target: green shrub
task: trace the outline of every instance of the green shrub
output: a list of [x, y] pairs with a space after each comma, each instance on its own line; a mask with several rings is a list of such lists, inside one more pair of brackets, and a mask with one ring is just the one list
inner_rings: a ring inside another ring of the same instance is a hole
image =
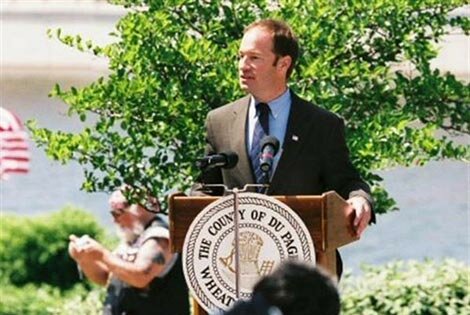
[[85, 290], [83, 287], [77, 286], [71, 291], [67, 293], [63, 300], [63, 303], [61, 303], [55, 307], [50, 309], [52, 314], [57, 315], [101, 315], [103, 312], [103, 303], [105, 296], [105, 288], [101, 287], [98, 287], [90, 291]]
[[48, 285], [39, 285], [30, 284], [19, 287], [6, 283], [2, 283], [1, 289], [0, 310], [0, 315], [97, 315], [102, 313], [102, 303], [104, 296], [104, 289], [100, 288], [89, 291], [82, 285], [77, 285], [70, 290], [61, 292], [59, 288]]
[[81, 294], [68, 294], [68, 298], [62, 303], [57, 307], [52, 310], [51, 314], [58, 315], [101, 315], [102, 313], [103, 303], [105, 295], [105, 288], [98, 288], [88, 292], [84, 292]]
[[76, 263], [68, 256], [68, 236], [73, 233], [78, 235], [87, 234], [95, 238], [103, 239], [104, 231], [93, 216], [85, 211], [68, 207], [56, 213], [31, 218], [10, 214], [2, 214], [0, 229], [0, 278], [9, 283], [20, 286], [29, 283], [54, 285], [62, 289], [68, 289], [79, 280]]
[[0, 315], [37, 315], [50, 314], [51, 306], [58, 305], [61, 301], [60, 296], [61, 298], [60, 289], [45, 285], [41, 286], [36, 286], [31, 284], [21, 287], [17, 287], [10, 284], [2, 283], [1, 289], [0, 308]]
[[341, 284], [342, 300], [342, 315], [441, 315], [459, 315], [470, 314], [470, 269], [468, 265], [451, 260], [447, 260], [442, 263], [427, 261], [423, 263], [413, 262], [396, 262], [383, 266], [364, 268], [365, 274], [359, 278], [346, 277]]

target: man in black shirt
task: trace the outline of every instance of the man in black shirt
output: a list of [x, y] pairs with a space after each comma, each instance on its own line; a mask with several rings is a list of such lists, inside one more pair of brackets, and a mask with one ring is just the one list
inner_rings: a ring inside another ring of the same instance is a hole
[[[182, 271], [181, 260], [178, 254], [174, 254], [170, 252], [168, 227], [164, 219], [140, 205], [129, 205], [119, 189], [112, 194], [110, 200], [111, 212], [121, 238], [121, 244], [112, 252], [95, 240], [85, 235], [79, 238], [74, 235], [70, 235], [69, 253], [90, 280], [98, 284], [107, 286], [107, 295], [104, 304], [103, 314], [108, 315], [189, 315], [189, 301], [187, 288]], [[159, 209], [158, 202], [153, 208]]]

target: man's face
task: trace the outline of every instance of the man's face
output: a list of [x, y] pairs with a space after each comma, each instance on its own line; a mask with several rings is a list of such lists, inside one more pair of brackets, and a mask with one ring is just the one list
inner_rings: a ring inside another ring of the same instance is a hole
[[285, 71], [278, 65], [276, 56], [273, 52], [273, 41], [271, 32], [261, 27], [255, 27], [246, 32], [242, 39], [239, 51], [239, 80], [241, 88], [256, 97], [259, 97], [276, 93], [280, 86], [285, 86]]
[[114, 209], [110, 211], [116, 225], [118, 236], [124, 241], [128, 243], [132, 242], [141, 234], [144, 229], [143, 225], [140, 221], [137, 215], [136, 211], [138, 211], [135, 205], [131, 205], [121, 209]]

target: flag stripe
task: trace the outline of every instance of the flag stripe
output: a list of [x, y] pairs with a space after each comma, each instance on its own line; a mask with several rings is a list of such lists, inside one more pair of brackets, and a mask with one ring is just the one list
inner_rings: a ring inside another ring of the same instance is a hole
[[25, 141], [27, 139], [27, 135], [25, 131], [21, 130], [13, 131], [9, 130], [5, 131], [0, 130], [0, 140], [10, 141], [17, 140], [21, 140]]
[[11, 173], [25, 173], [29, 172], [29, 168], [22, 168], [16, 167], [18, 168], [6, 168], [4, 169], [0, 168], [0, 174]]
[[4, 150], [0, 151], [0, 159], [29, 159], [29, 152], [26, 150], [20, 149], [22, 150]]
[[4, 143], [0, 143], [0, 151], [28, 151], [28, 145], [25, 143], [13, 143], [5, 145]]
[[0, 170], [15, 169], [29, 169], [29, 164], [27, 161], [23, 161], [13, 160], [5, 159], [7, 160], [2, 160], [2, 162], [0, 165]]
[[8, 178], [8, 174], [15, 173], [27, 173], [29, 170], [30, 155], [28, 149], [27, 134], [23, 128], [22, 124], [18, 117], [4, 108], [0, 107], [0, 179], [4, 179]]
[[22, 157], [16, 156], [3, 156], [5, 157], [1, 157], [1, 161], [0, 164], [2, 165], [7, 162], [10, 161], [18, 161], [29, 162], [30, 160], [29, 156]]
[[22, 130], [23, 128], [21, 122], [18, 117], [9, 111], [5, 109], [0, 107], [0, 131], [15, 130]]

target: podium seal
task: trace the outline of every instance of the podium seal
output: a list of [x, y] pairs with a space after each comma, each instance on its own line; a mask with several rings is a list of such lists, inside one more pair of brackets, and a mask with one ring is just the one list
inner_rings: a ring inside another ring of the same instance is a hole
[[[298, 215], [286, 205], [269, 196], [255, 193], [239, 193], [239, 277], [240, 299], [248, 299], [251, 295], [253, 286], [259, 278], [271, 272], [281, 262], [288, 259], [295, 259], [315, 263], [315, 253], [312, 239], [305, 225]], [[234, 196], [227, 196], [217, 200], [209, 205], [199, 213], [192, 223], [186, 235], [183, 247], [183, 269], [186, 280], [193, 296], [208, 313], [218, 309], [227, 310], [236, 300], [235, 280], [236, 281], [234, 225]]]

